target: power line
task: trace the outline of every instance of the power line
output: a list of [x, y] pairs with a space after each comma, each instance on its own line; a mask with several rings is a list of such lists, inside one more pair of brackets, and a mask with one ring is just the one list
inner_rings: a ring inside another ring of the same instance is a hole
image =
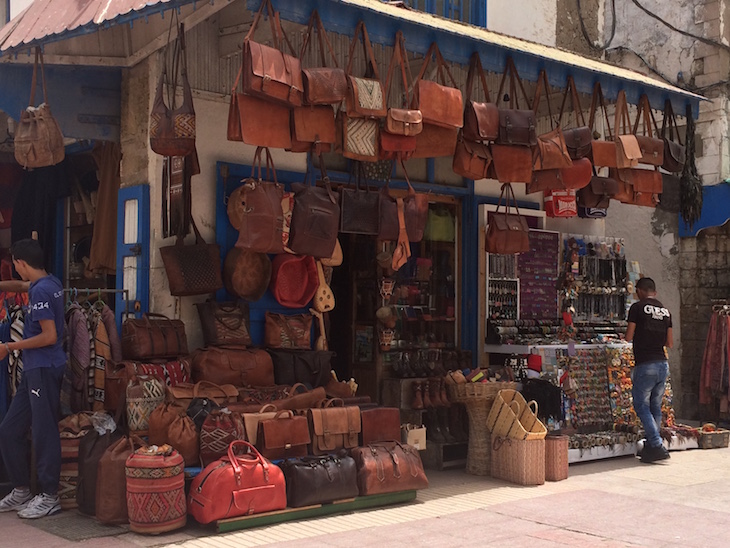
[[610, 36], [604, 44], [599, 45], [591, 39], [586, 28], [582, 12], [581, 0], [577, 0], [578, 15], [581, 29], [583, 35], [590, 48], [599, 51], [603, 51], [607, 49], [614, 39], [617, 25], [617, 21], [615, 4], [615, 0], [611, 0], [612, 12], [612, 24]]

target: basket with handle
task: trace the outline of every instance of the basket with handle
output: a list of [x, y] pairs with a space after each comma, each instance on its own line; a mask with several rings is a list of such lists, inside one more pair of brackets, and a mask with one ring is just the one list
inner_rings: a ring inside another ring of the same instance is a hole
[[491, 430], [493, 435], [521, 440], [538, 439], [544, 439], [547, 434], [547, 429], [537, 416], [537, 403], [533, 400], [528, 403], [521, 393], [513, 389], [504, 389], [499, 391], [498, 395], [487, 419], [487, 428]]
[[500, 390], [496, 397], [486, 421], [487, 428], [493, 436], [507, 437], [514, 424], [518, 422], [521, 411], [519, 403], [511, 400], [513, 398], [505, 399], [504, 390]]

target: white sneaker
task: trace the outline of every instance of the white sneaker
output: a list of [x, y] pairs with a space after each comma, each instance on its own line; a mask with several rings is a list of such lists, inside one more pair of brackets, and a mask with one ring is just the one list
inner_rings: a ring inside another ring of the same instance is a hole
[[28, 489], [22, 490], [15, 487], [11, 492], [0, 501], [0, 512], [4, 512], [17, 511], [25, 509], [29, 502], [33, 497]]
[[18, 517], [26, 519], [34, 519], [43, 517], [53, 515], [61, 511], [60, 498], [56, 495], [50, 495], [42, 493], [35, 496], [27, 505], [24, 509], [18, 512]]

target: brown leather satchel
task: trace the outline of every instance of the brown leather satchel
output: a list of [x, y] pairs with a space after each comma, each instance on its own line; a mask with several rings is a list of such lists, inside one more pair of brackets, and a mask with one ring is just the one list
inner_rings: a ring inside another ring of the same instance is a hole
[[[243, 42], [243, 85], [245, 94], [262, 98], [267, 101], [276, 103], [291, 107], [301, 106], [303, 99], [303, 87], [301, 66], [288, 39], [282, 30], [278, 12], [275, 13], [271, 4], [271, 0], [264, 0], [261, 5]], [[253, 36], [261, 20], [264, 8], [267, 10], [274, 47], [270, 47], [253, 41]], [[291, 55], [283, 53], [283, 42], [287, 42]]]
[[[348, 64], [345, 71], [347, 75], [348, 85], [348, 90], [345, 102], [346, 113], [348, 117], [382, 118], [386, 115], [387, 108], [383, 88], [374, 54], [365, 24], [361, 19], [357, 25], [349, 47]], [[366, 65], [366, 72], [365, 77], [356, 77], [352, 75], [353, 64], [355, 57], [355, 48], [362, 37], [363, 54]]]
[[573, 165], [567, 168], [536, 171], [533, 172], [533, 178], [527, 189], [527, 194], [541, 191], [554, 190], [577, 190], [583, 188], [589, 184], [592, 176], [592, 165], [589, 159], [585, 158], [573, 161]]
[[622, 172], [627, 170], [620, 170], [613, 168], [609, 168], [609, 177], [617, 181], [618, 191], [611, 196], [611, 198], [626, 204], [634, 204], [634, 191], [633, 186], [622, 177]]
[[168, 281], [170, 294], [174, 296], [187, 296], [213, 293], [223, 287], [221, 272], [220, 245], [206, 243], [199, 231], [192, 216], [191, 222], [195, 235], [195, 243], [191, 245], [184, 245], [184, 236], [178, 236], [174, 245], [159, 248]]
[[162, 358], [172, 358], [188, 354], [187, 339], [183, 322], [179, 320], [172, 320], [161, 314], [145, 313], [140, 319], [132, 318], [125, 320], [122, 326], [122, 351], [124, 359], [133, 360], [142, 360]]
[[308, 447], [311, 441], [307, 418], [303, 416], [295, 416], [291, 410], [283, 410], [277, 412], [273, 418], [261, 420], [258, 424], [257, 447], [261, 454], [267, 458], [273, 460], [306, 456]]
[[328, 105], [294, 107], [291, 114], [292, 142], [289, 151], [294, 152], [308, 152], [314, 148], [317, 152], [329, 152], [336, 141], [335, 115], [332, 106]]
[[533, 168], [533, 163], [532, 150], [526, 146], [499, 145], [495, 143], [490, 146], [492, 154], [492, 160], [495, 173], [497, 180], [503, 183], [521, 182], [528, 183], [532, 180]]
[[[664, 142], [664, 154], [662, 167], [667, 171], [674, 173], [681, 173], [684, 167], [686, 156], [684, 147], [677, 124], [671, 101], [669, 98], [665, 103], [664, 113], [660, 135]], [[674, 140], [675, 130], [677, 142]]]
[[[310, 105], [330, 105], [339, 103], [345, 98], [347, 91], [347, 78], [344, 70], [338, 67], [337, 59], [334, 53], [326, 32], [317, 11], [313, 9], [309, 22], [308, 27], [303, 40], [299, 58], [304, 59], [309, 44], [314, 42], [311, 40], [312, 34], [316, 29], [319, 43], [321, 67], [302, 69], [302, 77], [304, 89], [304, 103]], [[333, 68], [327, 68], [325, 57], [325, 44], [333, 63]]]
[[[636, 117], [634, 125], [633, 132], [636, 136], [641, 152], [641, 157], [638, 163], [656, 166], [663, 166], [664, 146], [664, 142], [659, 136], [659, 132], [647, 94], [642, 94], [640, 98]], [[640, 120], [641, 120], [644, 135], [639, 135], [638, 131]]]
[[[251, 177], [243, 181], [244, 189], [239, 195], [242, 212], [237, 247], [260, 253], [283, 253], [282, 233], [284, 220], [282, 207], [283, 187], [278, 184], [276, 172], [270, 152], [268, 148], [258, 147], [254, 155]], [[267, 180], [273, 175], [273, 182], [263, 182], [261, 172], [262, 150], [266, 153]], [[254, 178], [257, 169], [257, 174]]]
[[[513, 189], [510, 183], [502, 184], [502, 189], [499, 202], [496, 210], [490, 218], [487, 230], [485, 246], [485, 250], [490, 253], [501, 254], [512, 254], [530, 251], [529, 229], [526, 219], [520, 215]], [[515, 214], [511, 214], [510, 200], [514, 201]], [[505, 202], [505, 210], [501, 213], [500, 208]]]
[[[464, 140], [475, 142], [487, 142], [494, 141], [499, 135], [499, 112], [496, 104], [491, 103], [488, 87], [478, 52], [474, 52], [471, 57], [467, 78], [464, 116], [463, 135]], [[478, 76], [485, 95], [485, 102], [471, 101], [475, 76]]]
[[[308, 255], [317, 258], [331, 258], [336, 245], [340, 216], [339, 196], [332, 191], [329, 178], [325, 171], [323, 159], [320, 155], [320, 167], [322, 178], [322, 186], [308, 183], [306, 174], [304, 183], [292, 183], [291, 188], [295, 193], [288, 246], [295, 254]], [[314, 176], [310, 180], [314, 183]]]
[[[268, 348], [276, 348], [299, 349], [311, 350], [312, 315], [307, 314], [291, 315], [287, 315], [270, 312], [266, 312], [265, 317], [265, 326], [264, 345]], [[274, 384], [273, 380], [270, 384]]]
[[359, 447], [351, 451], [351, 455], [355, 460], [357, 467], [357, 476], [359, 491], [362, 496], [412, 490], [424, 489], [428, 487], [428, 480], [425, 473], [418, 450], [411, 446], [395, 441], [388, 441], [369, 444], [364, 447]]
[[554, 128], [549, 132], [538, 136], [537, 145], [533, 147], [533, 170], [563, 169], [572, 167], [572, 160], [569, 154], [561, 128], [553, 119], [550, 98], [551, 92], [545, 69], [540, 71], [533, 101], [533, 109], [536, 119], [542, 94], [545, 94], [549, 118]]
[[392, 441], [399, 441], [401, 436], [400, 431], [400, 409], [391, 407], [378, 407], [370, 409], [361, 410], [361, 417], [362, 427], [360, 445], [365, 446], [375, 442]]
[[220, 385], [231, 384], [235, 386], [251, 385], [256, 386], [274, 386], [274, 377], [273, 364], [269, 355], [265, 350], [252, 348], [248, 349], [244, 346], [227, 345], [216, 347], [209, 347], [195, 350], [192, 355], [192, 372], [193, 378], [196, 382], [205, 381]]
[[[589, 157], [592, 149], [591, 145], [593, 137], [591, 128], [586, 125], [573, 77], [569, 75], [567, 78], [566, 88], [558, 117], [557, 126], [561, 127], [569, 155], [574, 160]], [[562, 123], [563, 115], [567, 100], [570, 95], [575, 119], [575, 128], [567, 129], [563, 128]]]
[[227, 139], [231, 141], [242, 141], [250, 145], [287, 149], [291, 149], [291, 135], [290, 108], [280, 104], [272, 103], [263, 99], [245, 94], [238, 91], [243, 67], [241, 67], [232, 89], [229, 110], [227, 130]]
[[660, 172], [656, 169], [651, 170], [647, 169], [619, 169], [618, 172], [620, 179], [634, 187], [634, 192], [639, 192], [653, 194], [662, 194], [662, 177]]
[[604, 167], [615, 168], [617, 165], [617, 145], [612, 135], [611, 124], [608, 115], [600, 82], [596, 82], [594, 86], [589, 116], [589, 127], [591, 131], [595, 131], [596, 114], [599, 109], [603, 113], [605, 128], [604, 140], [594, 139], [591, 143], [591, 148], [593, 164], [598, 167]]
[[256, 445], [258, 441], [258, 426], [260, 421], [274, 418], [278, 412], [277, 406], [272, 404], [266, 404], [258, 409], [241, 413], [241, 417], [243, 422], [246, 440], [253, 445]]
[[[24, 168], [38, 168], [58, 164], [65, 158], [65, 152], [63, 137], [59, 124], [53, 116], [47, 98], [46, 84], [42, 50], [36, 46], [30, 97], [28, 108], [21, 111], [13, 139], [15, 160]], [[38, 107], [34, 106], [38, 67], [39, 63], [43, 93], [43, 102]]]
[[[415, 243], [422, 241], [428, 217], [428, 195], [421, 193], [416, 193], [410, 182], [404, 162], [401, 159], [401, 163], [408, 188], [408, 192], [404, 200], [404, 208], [405, 223], [409, 242]], [[382, 240], [393, 241], [398, 241], [400, 230], [397, 211], [396, 199], [389, 194], [389, 181], [381, 190], [382, 195], [380, 213], [380, 230], [378, 238]]]
[[[149, 137], [152, 150], [158, 154], [165, 156], [186, 156], [195, 150], [195, 115], [192, 94], [187, 75], [185, 45], [185, 34], [184, 23], [180, 23], [178, 27], [178, 34], [172, 46], [173, 52], [173, 65], [174, 74], [171, 82], [168, 76], [166, 58], [163, 64], [163, 69], [159, 79], [150, 119]], [[177, 86], [177, 69], [179, 65], [182, 84], [183, 102], [179, 107], [175, 108], [175, 94]], [[170, 106], [168, 109], [164, 99], [166, 89]], [[168, 34], [168, 44], [171, 38]]]
[[492, 162], [492, 154], [489, 145], [479, 142], [465, 140], [462, 133], [458, 140], [452, 163], [452, 168], [454, 172], [468, 179], [477, 180], [487, 178], [489, 169]]
[[361, 427], [360, 410], [358, 406], [334, 407], [336, 400], [329, 400], [323, 408], [310, 408], [307, 413], [311, 437], [311, 443], [310, 454], [319, 455], [335, 452], [341, 449], [350, 449], [357, 447]]
[[591, 179], [589, 185], [577, 192], [577, 204], [582, 207], [593, 209], [608, 209], [611, 197], [619, 191], [619, 187], [618, 183], [615, 179], [608, 177], [601, 177], [594, 175]]
[[625, 92], [624, 90], [619, 90], [615, 108], [615, 117], [614, 128], [616, 144], [617, 158], [617, 168], [623, 169], [637, 167], [642, 154], [637, 138], [632, 132], [630, 117]]
[[210, 300], [200, 303], [196, 303], [205, 346], [225, 345], [241, 345], [246, 346], [251, 345], [249, 310], [248, 302], [240, 299], [235, 302], [218, 302]]
[[[512, 58], [508, 56], [497, 95], [498, 101], [504, 97], [503, 92], [509, 75], [509, 108], [502, 107], [500, 102], [496, 103], [499, 109], [499, 131], [495, 143], [503, 145], [515, 145], [532, 147], [537, 145], [536, 124], [536, 116], [530, 107], [530, 103]], [[518, 86], [527, 108], [521, 110], [517, 92]]]

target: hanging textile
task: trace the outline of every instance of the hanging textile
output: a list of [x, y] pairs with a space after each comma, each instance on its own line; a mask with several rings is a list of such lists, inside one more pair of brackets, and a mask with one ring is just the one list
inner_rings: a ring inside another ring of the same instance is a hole
[[90, 367], [93, 371], [94, 385], [92, 409], [96, 411], [104, 411], [104, 388], [106, 363], [112, 359], [112, 355], [110, 343], [107, 331], [103, 321], [101, 311], [95, 305], [85, 311], [92, 329], [93, 337], [93, 359]]
[[717, 306], [711, 317], [703, 356], [701, 372], [699, 402], [701, 404], [713, 404], [715, 399], [719, 399], [725, 396], [730, 396], [730, 372], [728, 368], [730, 364], [729, 356], [730, 350], [728, 346], [730, 343], [728, 314], [730, 314], [730, 305]]
[[89, 372], [91, 361], [90, 349], [91, 349], [89, 329], [86, 315], [81, 305], [77, 302], [73, 302], [67, 307], [66, 316], [66, 347], [68, 355], [68, 364], [62, 387], [61, 397], [62, 413], [66, 415], [91, 409], [91, 397], [94, 393], [89, 391]]
[[[10, 388], [11, 396], [14, 397], [20, 384], [23, 370], [22, 354], [22, 350], [12, 350], [8, 357], [8, 365]], [[17, 342], [23, 340], [24, 332], [24, 322], [25, 312], [23, 306], [19, 305], [14, 305], [9, 308], [8, 316], [10, 325], [10, 342]]]
[[97, 208], [92, 238], [90, 255], [89, 270], [102, 274], [114, 274], [116, 269], [117, 204], [117, 200], [120, 183], [120, 172], [121, 150], [119, 144], [111, 142], [100, 142], [94, 148], [92, 154], [98, 167], [99, 177], [99, 183], [97, 199]]
[[115, 314], [108, 305], [104, 304], [101, 313], [101, 317], [107, 333], [111, 350], [111, 357], [114, 362], [119, 362], [123, 359], [122, 355], [121, 340], [117, 328]]

